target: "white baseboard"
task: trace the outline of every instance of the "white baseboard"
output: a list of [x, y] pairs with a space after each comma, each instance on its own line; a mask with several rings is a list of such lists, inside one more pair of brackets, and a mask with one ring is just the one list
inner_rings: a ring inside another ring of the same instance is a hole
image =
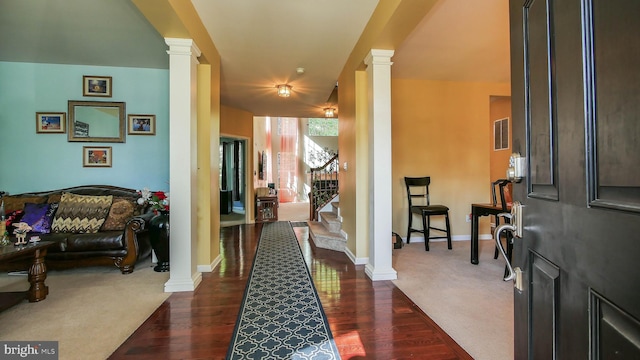
[[387, 269], [382, 271], [372, 268], [374, 267], [370, 264], [365, 265], [365, 272], [368, 277], [373, 281], [390, 280], [397, 280], [397, 272], [392, 268]]
[[221, 261], [221, 259], [222, 259], [220, 255], [218, 255], [211, 264], [207, 265], [197, 265], [197, 271], [202, 273], [207, 272], [212, 272]]
[[366, 265], [368, 262], [368, 257], [364, 258], [356, 258], [349, 248], [345, 247], [344, 253], [345, 253], [355, 266], [356, 265]]
[[194, 291], [202, 281], [202, 272], [196, 272], [192, 277], [192, 279], [186, 279], [182, 280], [170, 279], [164, 284], [164, 292], [187, 292]]

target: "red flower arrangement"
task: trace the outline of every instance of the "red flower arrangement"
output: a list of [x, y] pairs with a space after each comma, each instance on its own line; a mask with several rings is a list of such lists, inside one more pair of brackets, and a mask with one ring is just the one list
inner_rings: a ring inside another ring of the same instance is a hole
[[169, 212], [170, 208], [169, 193], [165, 193], [164, 191], [157, 191], [153, 192], [148, 189], [149, 188], [145, 188], [141, 191], [137, 191], [142, 195], [138, 200], [139, 205], [149, 204], [154, 212]]

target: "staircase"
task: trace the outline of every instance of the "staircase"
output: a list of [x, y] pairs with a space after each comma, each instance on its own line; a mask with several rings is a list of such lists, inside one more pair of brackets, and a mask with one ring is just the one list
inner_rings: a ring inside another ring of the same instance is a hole
[[318, 219], [319, 212], [327, 206], [330, 202], [335, 201], [339, 191], [338, 180], [339, 162], [337, 153], [320, 167], [312, 168], [311, 167], [308, 182], [310, 189], [309, 197], [310, 205], [310, 214], [309, 219], [313, 221]]
[[308, 221], [310, 237], [316, 247], [343, 252], [346, 247], [346, 238], [342, 235], [341, 230], [342, 219], [340, 215], [339, 201], [334, 201], [330, 203], [330, 210], [328, 210], [326, 206], [322, 211], [319, 211], [319, 221]]

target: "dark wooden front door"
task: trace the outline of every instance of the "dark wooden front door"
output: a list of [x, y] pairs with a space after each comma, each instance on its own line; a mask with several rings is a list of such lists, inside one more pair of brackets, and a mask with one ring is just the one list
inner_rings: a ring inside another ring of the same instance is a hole
[[521, 359], [640, 359], [640, 228], [640, 0], [510, 0], [510, 11], [514, 150], [526, 157], [527, 173], [523, 181], [514, 185], [514, 199], [523, 203], [523, 237], [514, 241], [514, 265], [523, 269], [523, 290], [515, 289], [515, 358]]

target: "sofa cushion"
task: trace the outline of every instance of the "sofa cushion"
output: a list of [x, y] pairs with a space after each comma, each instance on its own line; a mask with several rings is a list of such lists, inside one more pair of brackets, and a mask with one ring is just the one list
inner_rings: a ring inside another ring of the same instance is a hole
[[80, 195], [69, 193], [64, 193], [61, 198], [58, 209], [55, 215], [52, 226], [52, 231], [57, 232], [82, 233], [94, 233], [98, 231], [104, 222], [108, 214], [113, 199], [113, 195], [105, 196], [96, 196]]
[[31, 203], [26, 203], [24, 209], [24, 214], [20, 221], [26, 223], [33, 228], [30, 232], [46, 234], [50, 232], [52, 221], [58, 205], [57, 203], [48, 204], [46, 203], [39, 204]]
[[109, 213], [100, 231], [122, 230], [124, 229], [128, 220], [133, 217], [136, 206], [132, 201], [126, 198], [118, 197], [114, 197]]
[[12, 196], [10, 195], [2, 197], [3, 203], [4, 201], [5, 213], [9, 213], [18, 210], [23, 210], [26, 203], [34, 203], [39, 204], [47, 202], [47, 196], [22, 196], [18, 195]]

